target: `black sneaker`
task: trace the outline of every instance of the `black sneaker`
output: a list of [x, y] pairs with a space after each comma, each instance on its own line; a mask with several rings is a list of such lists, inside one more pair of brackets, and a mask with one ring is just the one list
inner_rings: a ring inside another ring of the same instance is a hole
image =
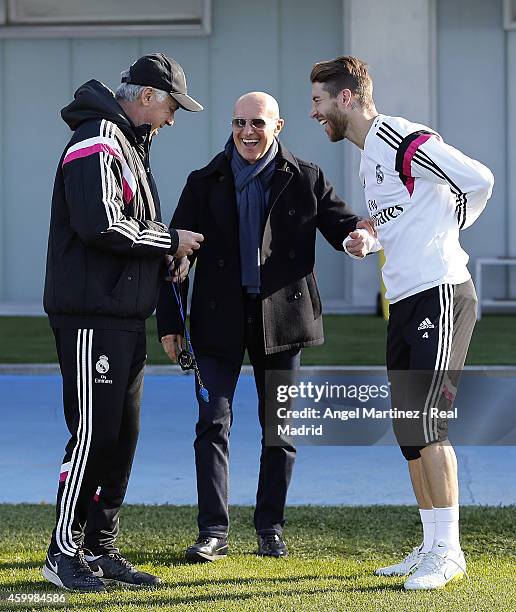
[[92, 560], [88, 560], [87, 562], [94, 576], [101, 580], [106, 585], [119, 585], [127, 587], [158, 587], [161, 583], [161, 579], [149, 573], [137, 570], [134, 566], [119, 553], [111, 553]]
[[100, 579], [93, 574], [88, 564], [84, 558], [84, 554], [82, 550], [78, 550], [74, 556], [70, 556], [60, 553], [54, 554], [49, 551], [42, 571], [44, 578], [55, 585], [71, 591], [94, 592], [101, 592], [106, 590], [104, 585]]
[[222, 538], [206, 536], [199, 536], [197, 540], [194, 544], [187, 548], [185, 555], [186, 560], [191, 563], [208, 562], [223, 558], [227, 556], [228, 548], [227, 538]]
[[267, 534], [257, 534], [258, 542], [258, 555], [279, 558], [288, 556], [287, 546], [279, 534], [272, 533]]

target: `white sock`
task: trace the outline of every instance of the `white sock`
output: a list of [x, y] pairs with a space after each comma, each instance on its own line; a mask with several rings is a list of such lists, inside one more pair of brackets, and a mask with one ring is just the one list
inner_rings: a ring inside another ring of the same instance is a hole
[[429, 551], [432, 547], [434, 538], [435, 528], [435, 518], [433, 509], [419, 509], [419, 511], [423, 528], [423, 542], [420, 548], [420, 551], [425, 553]]
[[458, 551], [460, 550], [459, 529], [459, 505], [443, 508], [434, 508], [435, 523], [434, 546], [440, 543], [445, 545], [447, 549]]

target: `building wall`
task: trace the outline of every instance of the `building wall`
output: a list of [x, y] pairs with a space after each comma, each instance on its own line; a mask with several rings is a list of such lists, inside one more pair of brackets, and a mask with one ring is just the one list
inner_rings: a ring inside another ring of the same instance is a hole
[[[310, 99], [309, 72], [314, 61], [339, 55], [342, 47], [342, 4], [340, 0], [323, 0], [316, 4], [306, 0], [264, 0], [259, 3], [245, 3], [228, 0], [216, 0], [213, 4], [212, 34], [208, 36], [153, 38], [26, 40], [5, 40], [0, 43], [0, 81], [3, 85], [0, 100], [0, 199], [1, 213], [0, 302], [40, 302], [44, 280], [45, 258], [53, 178], [59, 157], [70, 134], [58, 111], [70, 101], [77, 86], [94, 77], [114, 88], [118, 85], [120, 72], [142, 54], [158, 50], [177, 58], [186, 70], [190, 92], [205, 105], [206, 111], [199, 114], [178, 112], [175, 127], [163, 129], [153, 143], [152, 164], [160, 192], [164, 220], [169, 221], [189, 172], [203, 165], [222, 148], [229, 135], [233, 101], [241, 94], [251, 90], [265, 90], [277, 97], [286, 123], [282, 139], [298, 156], [321, 163], [339, 192], [343, 184], [343, 148], [330, 148], [317, 124], [309, 119]], [[343, 299], [343, 256], [323, 248], [321, 254], [320, 278], [323, 295]]]
[[[511, 138], [510, 125], [514, 134], [515, 125], [512, 117], [514, 105], [508, 104], [508, 94], [514, 96], [515, 88], [516, 55], [515, 32], [504, 32], [502, 18], [502, 1], [439, 0], [437, 8], [438, 56], [438, 129], [445, 140], [488, 166], [494, 172], [495, 184], [492, 196], [483, 214], [473, 226], [461, 233], [461, 242], [470, 255], [470, 271], [474, 272], [474, 266], [477, 256], [516, 256], [516, 228], [514, 184], [509, 185], [508, 160], [514, 160], [516, 138]], [[493, 297], [507, 297], [516, 292], [516, 285], [508, 286], [509, 269], [501, 266], [486, 268], [483, 277], [483, 295]]]
[[[187, 72], [190, 92], [207, 107], [204, 113], [178, 112], [175, 127], [163, 129], [153, 144], [152, 164], [161, 195], [164, 220], [168, 222], [189, 172], [207, 162], [224, 144], [230, 133], [229, 123], [234, 99], [246, 91], [264, 89], [278, 98], [286, 124], [281, 138], [295, 154], [320, 164], [338, 191], [359, 214], [365, 214], [363, 195], [356, 175], [358, 154], [349, 143], [330, 144], [320, 127], [308, 118], [310, 103], [309, 72], [313, 62], [347, 52], [357, 54], [369, 62], [375, 81], [375, 92], [381, 112], [402, 115], [437, 126], [446, 140], [488, 164], [496, 174], [495, 194], [482, 221], [462, 235], [473, 260], [480, 255], [516, 255], [516, 214], [511, 206], [516, 186], [507, 169], [515, 160], [516, 124], [508, 110], [516, 99], [516, 33], [502, 30], [501, 0], [387, 0], [381, 4], [376, 0], [264, 0], [259, 3], [213, 0], [212, 34], [206, 36], [151, 38], [0, 40], [0, 303], [41, 303], [52, 184], [58, 159], [70, 133], [58, 114], [80, 84], [93, 77], [116, 89], [120, 72], [143, 53], [160, 50], [178, 59]], [[378, 289], [378, 273], [376, 255], [363, 264], [354, 264], [319, 239], [317, 271], [326, 309], [373, 310]], [[500, 296], [507, 292], [507, 271], [493, 270], [485, 290]]]
[[[344, 4], [344, 52], [367, 61], [373, 79], [374, 89], [373, 93], [378, 111], [388, 115], [411, 117], [422, 123], [434, 124], [436, 100], [434, 73], [435, 37], [435, 0], [390, 0], [381, 3], [376, 0], [346, 0]], [[363, 262], [347, 261], [345, 277], [349, 288], [350, 301], [359, 311], [369, 310], [374, 306], [379, 287], [379, 255], [373, 254]], [[362, 215], [367, 215], [362, 186], [358, 180], [360, 157], [359, 149], [345, 142], [346, 158], [346, 184], [350, 186], [346, 197]]]

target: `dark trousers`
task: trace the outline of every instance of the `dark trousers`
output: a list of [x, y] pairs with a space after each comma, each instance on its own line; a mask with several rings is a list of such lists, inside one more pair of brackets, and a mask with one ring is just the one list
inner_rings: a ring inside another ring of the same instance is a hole
[[146, 355], [145, 332], [83, 329], [54, 329], [57, 351], [62, 375], [64, 414], [70, 437], [65, 449], [57, 496], [56, 525], [52, 535], [51, 549], [71, 556], [82, 545], [96, 555], [117, 551], [115, 541], [119, 527], [119, 513], [126, 491], [139, 432], [140, 404]]
[[[229, 528], [228, 500], [229, 454], [229, 439], [233, 416], [232, 406], [234, 394], [243, 359], [243, 354], [223, 359], [206, 355], [198, 355], [197, 359], [204, 384], [209, 392], [209, 404], [199, 400], [199, 419], [196, 426], [196, 439], [194, 444], [197, 476], [198, 506], [198, 525], [200, 535], [213, 536], [226, 536]], [[264, 440], [266, 393], [265, 379], [267, 370], [293, 370], [299, 368], [301, 351], [297, 349], [266, 356], [264, 350], [262, 316], [260, 299], [246, 298], [246, 346], [253, 369], [258, 397], [258, 413], [262, 432], [260, 465], [254, 522], [257, 533], [282, 533], [285, 521], [284, 514], [288, 487], [291, 479], [296, 450], [291, 446], [265, 446]]]

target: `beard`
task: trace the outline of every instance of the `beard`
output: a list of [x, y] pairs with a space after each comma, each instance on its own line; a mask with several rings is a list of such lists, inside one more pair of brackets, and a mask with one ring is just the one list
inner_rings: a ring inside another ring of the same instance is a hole
[[336, 102], [332, 109], [325, 114], [326, 121], [331, 127], [329, 137], [331, 142], [337, 142], [345, 139], [349, 122], [347, 117], [338, 108]]

